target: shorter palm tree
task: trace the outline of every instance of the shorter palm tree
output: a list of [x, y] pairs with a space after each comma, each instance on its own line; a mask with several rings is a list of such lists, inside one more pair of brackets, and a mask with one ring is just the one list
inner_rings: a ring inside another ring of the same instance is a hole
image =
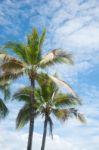
[[[39, 110], [42, 115], [43, 115], [44, 119], [44, 128], [42, 142], [41, 150], [44, 150], [45, 148], [46, 137], [47, 131], [47, 127], [49, 123], [50, 131], [51, 135], [53, 136], [52, 132], [53, 126], [52, 116], [55, 116], [58, 120], [63, 121], [67, 120], [69, 117], [73, 117], [74, 116], [78, 118], [81, 122], [85, 122], [85, 120], [84, 116], [77, 111], [78, 110], [73, 107], [74, 106], [78, 104], [82, 104], [81, 103], [79, 98], [69, 94], [66, 94], [59, 92], [59, 88], [56, 86], [55, 81], [58, 79], [54, 77], [55, 76], [49, 78], [48, 75], [46, 75], [42, 73], [42, 75], [38, 80], [38, 82], [41, 88], [40, 89], [38, 93], [39, 93]], [[65, 82], [61, 81], [59, 82], [63, 82], [63, 83]], [[54, 79], [54, 83], [53, 81]]]
[[[70, 117], [74, 116], [73, 115], [80, 119], [80, 120], [84, 122], [85, 121], [83, 116], [79, 113], [77, 111], [75, 108], [70, 108], [70, 106], [80, 104], [80, 100], [71, 95], [67, 94], [60, 93], [58, 88], [54, 82], [46, 75], [42, 73], [42, 74], [38, 80], [40, 87], [35, 90], [34, 92], [35, 98], [35, 102], [32, 106], [34, 114], [33, 115], [34, 118], [41, 114], [45, 119], [44, 120], [44, 128], [42, 142], [41, 150], [44, 150], [45, 146], [47, 130], [48, 123], [49, 124], [51, 136], [52, 134], [53, 122], [51, 116], [52, 115], [53, 115], [58, 119], [64, 121]], [[16, 121], [16, 127], [19, 128], [24, 126], [29, 120], [29, 115], [30, 105], [29, 101], [32, 90], [32, 88], [30, 87], [25, 87], [16, 92], [13, 97], [14, 99], [18, 99], [20, 101], [24, 101], [24, 105], [19, 112]]]

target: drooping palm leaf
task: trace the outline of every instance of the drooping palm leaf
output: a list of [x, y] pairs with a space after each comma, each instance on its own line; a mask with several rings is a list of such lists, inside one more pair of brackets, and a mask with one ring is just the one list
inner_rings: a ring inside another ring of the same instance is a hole
[[78, 114], [77, 116], [80, 121], [80, 122], [85, 123], [86, 123], [86, 120], [83, 114], [79, 113]]
[[[28, 103], [25, 103], [24, 105], [20, 110], [17, 116], [16, 121], [16, 128], [21, 128], [25, 126], [28, 122], [30, 118], [29, 114], [30, 116], [30, 107]], [[36, 118], [37, 118], [37, 117], [39, 113], [39, 112], [35, 110], [33, 114], [33, 117]], [[34, 107], [33, 108], [34, 110]]]
[[16, 128], [22, 128], [29, 120], [29, 107], [26, 103], [20, 110], [17, 117], [16, 122]]
[[59, 79], [54, 76], [50, 75], [49, 77], [58, 85], [65, 87], [67, 91], [75, 97], [77, 97], [77, 95], [70, 85], [64, 81]]
[[2, 91], [4, 96], [4, 99], [5, 101], [10, 99], [11, 94], [10, 89], [10, 85], [7, 81], [7, 83], [1, 85], [0, 83], [0, 91]]
[[70, 108], [69, 110], [71, 114], [71, 116], [74, 115], [80, 122], [85, 123], [86, 123], [86, 120], [83, 114], [79, 113], [77, 109], [73, 108]]
[[0, 119], [5, 118], [8, 113], [9, 112], [7, 107], [4, 103], [2, 99], [0, 97]]
[[1, 75], [0, 76], [0, 84], [4, 85], [6, 83], [11, 80], [15, 80], [19, 77], [23, 75], [23, 72], [12, 73], [10, 72], [6, 72]]
[[25, 68], [25, 64], [15, 58], [11, 57], [7, 58], [9, 57], [6, 58], [5, 56], [5, 59], [3, 63], [1, 64], [0, 68], [5, 72], [9, 72], [9, 71], [13, 73], [19, 72], [24, 70]]
[[70, 113], [69, 109], [65, 109], [61, 108], [63, 109], [60, 108], [58, 109], [53, 109], [53, 113], [57, 119], [63, 121], [64, 122], [66, 120], [71, 116], [69, 115]]

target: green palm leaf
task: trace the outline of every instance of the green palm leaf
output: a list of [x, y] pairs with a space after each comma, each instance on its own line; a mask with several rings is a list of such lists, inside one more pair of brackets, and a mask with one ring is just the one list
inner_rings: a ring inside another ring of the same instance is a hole
[[6, 101], [6, 100], [10, 99], [11, 94], [10, 90], [10, 86], [8, 82], [2, 85], [0, 83], [0, 91], [2, 91], [4, 96], [4, 100]]
[[18, 99], [16, 100], [21, 101], [28, 102], [29, 104], [30, 96], [30, 95], [33, 90], [31, 87], [25, 87], [20, 89], [15, 93], [14, 94], [12, 99]]
[[26, 54], [26, 49], [25, 51], [26, 47], [26, 46], [20, 43], [10, 42], [9, 42], [5, 44], [4, 47], [5, 48], [12, 49], [10, 50], [14, 51], [17, 56], [22, 60], [27, 63]]
[[46, 28], [44, 28], [43, 32], [40, 38], [40, 44], [39, 42], [40, 51], [42, 47], [45, 39], [46, 33]]
[[40, 59], [41, 55], [40, 57], [40, 54], [39, 41], [40, 43], [39, 38], [39, 36], [37, 31], [36, 28], [33, 28], [33, 30], [31, 34], [30, 35], [29, 34], [27, 38], [28, 40], [28, 45], [29, 49], [28, 50], [30, 54], [29, 53], [31, 61], [32, 64], [36, 64]]
[[5, 118], [8, 113], [9, 112], [7, 107], [4, 103], [2, 99], [0, 97], [0, 119]]
[[39, 67], [44, 67], [52, 65], [57, 63], [61, 63], [72, 64], [73, 63], [72, 59], [71, 54], [67, 54], [67, 53], [62, 51], [58, 49], [55, 49], [53, 50], [49, 53], [41, 60], [39, 64], [41, 66]]
[[29, 118], [29, 107], [26, 103], [20, 110], [17, 117], [16, 122], [16, 128], [22, 128], [27, 122], [28, 124]]
[[75, 98], [75, 97], [69, 94], [58, 93], [54, 98], [54, 102], [56, 107], [60, 107], [64, 106], [62, 107], [74, 105], [81, 104], [81, 103], [79, 98]]

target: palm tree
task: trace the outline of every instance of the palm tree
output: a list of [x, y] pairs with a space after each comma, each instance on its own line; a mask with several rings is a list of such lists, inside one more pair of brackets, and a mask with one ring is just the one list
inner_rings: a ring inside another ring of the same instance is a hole
[[[50, 52], [45, 56], [42, 59], [42, 48], [45, 37], [46, 31], [46, 29], [45, 28], [43, 32], [40, 37], [36, 29], [37, 28], [34, 28], [31, 34], [27, 36], [27, 44], [16, 43], [14, 42], [9, 42], [4, 45], [4, 48], [11, 49], [15, 53], [16, 57], [12, 57], [8, 55], [1, 52], [0, 55], [3, 59], [3, 63], [2, 63], [1, 67], [3, 71], [3, 75], [0, 77], [0, 81], [4, 80], [5, 81], [9, 79], [11, 80], [12, 79], [14, 80], [24, 74], [27, 76], [28, 76], [31, 86], [33, 89], [33, 90], [30, 96], [30, 101], [29, 101], [31, 109], [30, 108], [29, 116], [30, 120], [29, 129], [29, 135], [28, 139], [27, 150], [31, 150], [32, 148], [32, 141], [34, 125], [34, 120], [33, 116], [34, 110], [33, 112], [32, 106], [35, 101], [34, 94], [35, 84], [35, 80], [37, 80], [37, 77], [40, 76], [39, 69], [40, 68], [42, 69], [47, 67], [56, 63], [65, 63], [70, 64], [72, 63], [72, 59], [70, 54], [67, 53], [62, 51], [59, 49], [55, 49]], [[75, 94], [71, 87], [66, 83], [63, 83], [71, 90], [70, 92], [75, 95]], [[53, 78], [52, 75], [51, 77]]]
[[[74, 116], [81, 120], [79, 121], [85, 122], [85, 120], [82, 114], [81, 114], [72, 106], [76, 105], [81, 103], [80, 102], [79, 98], [75, 98], [75, 97], [69, 94], [66, 94], [59, 92], [59, 90], [55, 83], [46, 75], [42, 73], [38, 81], [40, 85], [40, 87], [36, 89], [35, 90], [35, 98], [36, 100], [32, 108], [34, 111], [34, 118], [38, 116], [38, 115], [42, 115], [45, 119], [44, 120], [44, 128], [42, 142], [41, 150], [44, 150], [45, 146], [47, 130], [48, 123], [50, 127], [50, 132], [52, 136], [52, 134], [53, 122], [51, 116], [52, 115], [53, 115], [59, 120], [60, 120], [64, 121], [70, 117]], [[33, 90], [29, 87], [25, 87], [16, 92], [13, 97], [14, 99], [18, 99], [20, 101], [24, 101], [24, 105], [19, 112], [16, 121], [16, 127], [19, 128], [24, 126], [29, 120], [29, 112], [30, 108], [29, 103], [29, 96], [32, 91]]]
[[[38, 80], [38, 84], [39, 82], [41, 89], [40, 87], [39, 93], [40, 105], [39, 109], [44, 118], [44, 128], [42, 142], [41, 150], [44, 150], [45, 148], [46, 137], [47, 131], [47, 127], [49, 123], [50, 128], [51, 136], [52, 134], [52, 130], [53, 124], [52, 117], [50, 116], [54, 115], [58, 120], [64, 121], [68, 119], [70, 117], [74, 116], [78, 118], [81, 122], [85, 122], [85, 120], [84, 116], [77, 111], [73, 106], [79, 104], [81, 104], [80, 99], [78, 97], [74, 97], [73, 95], [61, 93], [55, 83], [46, 75], [42, 73], [41, 77]], [[54, 76], [52, 77], [55, 79], [57, 79]]]

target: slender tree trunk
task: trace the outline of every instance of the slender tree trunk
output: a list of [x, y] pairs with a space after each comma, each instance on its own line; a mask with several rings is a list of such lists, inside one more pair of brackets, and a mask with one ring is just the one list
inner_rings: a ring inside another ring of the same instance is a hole
[[33, 107], [34, 101], [34, 92], [35, 82], [32, 78], [31, 80], [31, 85], [33, 89], [33, 91], [30, 96], [30, 116], [29, 129], [28, 142], [27, 146], [27, 150], [32, 150], [32, 142], [33, 138], [34, 124], [34, 111]]
[[45, 148], [46, 137], [47, 131], [47, 117], [45, 117], [44, 125], [44, 129], [43, 134], [42, 143], [41, 150], [44, 150]]

